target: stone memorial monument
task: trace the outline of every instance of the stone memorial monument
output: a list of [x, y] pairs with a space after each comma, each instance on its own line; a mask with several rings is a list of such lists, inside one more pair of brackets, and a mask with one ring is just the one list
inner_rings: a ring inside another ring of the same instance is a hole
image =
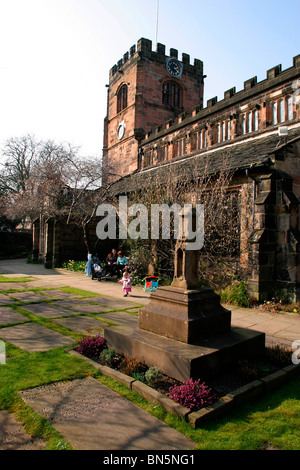
[[138, 323], [136, 328], [120, 326], [105, 329], [104, 335], [110, 345], [114, 347], [117, 352], [137, 357], [149, 366], [156, 366], [167, 375], [181, 381], [198, 378], [205, 379], [213, 376], [232, 364], [237, 359], [250, 357], [262, 353], [265, 347], [265, 334], [251, 330], [231, 327], [231, 312], [221, 305], [219, 296], [211, 289], [200, 287], [198, 273], [199, 250], [187, 250], [187, 240], [184, 234], [176, 243], [174, 280], [171, 286], [159, 287], [156, 292], [151, 293], [149, 303], [139, 310]]

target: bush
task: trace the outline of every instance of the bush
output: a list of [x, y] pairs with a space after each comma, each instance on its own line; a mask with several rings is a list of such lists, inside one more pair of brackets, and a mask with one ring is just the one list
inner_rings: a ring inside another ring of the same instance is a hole
[[260, 377], [260, 373], [257, 366], [252, 362], [248, 360], [239, 360], [237, 366], [238, 364], [238, 369], [241, 376], [247, 380], [251, 381], [259, 378]]
[[246, 282], [244, 281], [239, 281], [235, 282], [226, 288], [221, 294], [221, 301], [236, 305], [242, 307], [249, 307], [250, 299], [247, 289]]
[[120, 364], [119, 368], [121, 372], [129, 376], [133, 376], [135, 374], [143, 374], [147, 370], [147, 366], [143, 363], [139, 361], [136, 357], [130, 357], [125, 355]]
[[116, 352], [114, 348], [109, 348], [107, 349], [103, 349], [103, 351], [101, 352], [99, 357], [101, 361], [108, 365], [113, 365], [116, 359]]
[[87, 357], [94, 358], [99, 358], [100, 354], [106, 347], [106, 341], [103, 337], [99, 336], [88, 336], [82, 340], [75, 349], [75, 351], [76, 351], [83, 355]]
[[158, 381], [162, 379], [162, 374], [160, 370], [155, 366], [152, 366], [146, 371], [145, 376], [146, 381], [151, 385]]
[[178, 403], [188, 408], [192, 411], [196, 411], [203, 407], [211, 405], [215, 401], [216, 397], [211, 391], [205, 384], [200, 382], [200, 379], [195, 381], [191, 378], [190, 380], [180, 385], [176, 385], [170, 388], [169, 391], [170, 392], [169, 397]]
[[84, 273], [85, 271], [86, 261], [78, 261], [70, 260], [68, 261], [67, 261], [62, 264], [62, 268], [67, 269], [71, 271], [80, 272]]

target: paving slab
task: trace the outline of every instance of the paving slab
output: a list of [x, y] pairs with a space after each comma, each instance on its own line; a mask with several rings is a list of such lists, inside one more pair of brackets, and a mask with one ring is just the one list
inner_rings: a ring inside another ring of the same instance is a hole
[[250, 324], [257, 323], [269, 320], [272, 316], [268, 314], [261, 313], [257, 313], [254, 315], [246, 311], [249, 309], [245, 309], [245, 311], [241, 310], [233, 310], [232, 313], [232, 322], [236, 323], [240, 321], [248, 322]]
[[20, 392], [21, 398], [38, 413], [45, 417], [57, 431], [61, 433], [76, 450], [185, 450], [195, 448], [194, 443], [132, 403], [128, 401], [96, 380], [90, 377], [85, 379], [79, 379], [69, 382], [61, 382]]
[[256, 323], [255, 322], [255, 326], [252, 325], [248, 328], [252, 329], [256, 329], [259, 328], [259, 331], [273, 335], [280, 332], [281, 331], [290, 326], [290, 322], [288, 322], [278, 319], [273, 319], [262, 322]]
[[45, 450], [45, 444], [42, 440], [36, 439], [31, 438], [25, 431], [21, 423], [17, 422], [13, 414], [11, 414], [4, 410], [0, 410], [0, 450]]
[[28, 289], [28, 288], [32, 287], [32, 282], [26, 282], [22, 283], [16, 282], [0, 282], [0, 291], [13, 289], [16, 290]]
[[72, 309], [74, 311], [84, 313], [97, 313], [107, 311], [111, 309], [107, 307], [102, 305], [96, 304], [92, 304], [87, 301], [80, 299], [80, 300], [58, 301], [57, 301], [55, 305], [59, 305], [60, 307]]
[[0, 325], [4, 325], [21, 322], [28, 321], [29, 321], [27, 317], [16, 311], [8, 307], [0, 307]]
[[10, 293], [9, 295], [10, 297], [19, 301], [26, 302], [38, 302], [45, 301], [49, 300], [49, 297], [45, 295], [38, 293], [30, 291], [25, 291], [27, 292], [22, 292]]
[[47, 295], [48, 296], [60, 299], [67, 299], [82, 298], [82, 296], [66, 292], [56, 289], [46, 289], [48, 290], [43, 290], [43, 294]]
[[26, 306], [22, 306], [23, 310], [27, 310], [36, 315], [46, 318], [55, 318], [63, 316], [70, 316], [75, 314], [75, 312], [63, 308], [56, 305], [44, 303], [40, 304], [27, 304]]
[[126, 298], [123, 299], [125, 300], [116, 299], [103, 296], [104, 297], [100, 296], [98, 297], [86, 298], [87, 301], [104, 305], [112, 309], [122, 309], [131, 308], [135, 308], [140, 304], [131, 301]]
[[58, 324], [67, 328], [73, 331], [93, 336], [100, 334], [104, 327], [107, 327], [107, 323], [101, 322], [102, 321], [83, 315], [85, 316], [80, 316], [64, 318], [53, 320]]
[[73, 344], [74, 340], [50, 329], [35, 323], [25, 323], [0, 329], [0, 338], [24, 350], [31, 352], [35, 352], [46, 351], [53, 348]]
[[103, 319], [122, 325], [135, 326], [137, 326], [138, 318], [138, 317], [126, 312], [118, 311], [119, 312], [114, 312], [104, 313], [100, 315]]
[[0, 305], [2, 305], [11, 304], [15, 302], [6, 295], [2, 294], [0, 294]]

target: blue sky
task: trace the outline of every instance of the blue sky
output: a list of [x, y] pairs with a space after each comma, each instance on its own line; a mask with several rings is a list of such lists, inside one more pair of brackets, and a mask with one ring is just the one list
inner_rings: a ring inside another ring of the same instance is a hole
[[215, 96], [222, 99], [226, 90], [234, 86], [238, 91], [243, 88], [244, 81], [254, 76], [260, 81], [266, 78], [266, 70], [281, 63], [284, 69], [291, 67], [293, 57], [300, 54], [300, 0], [254, 0], [247, 2], [240, 0], [184, 0], [159, 0], [159, 20], [157, 29], [157, 0], [123, 0], [0, 0], [0, 146], [10, 137], [17, 137], [30, 133], [41, 139], [49, 138], [79, 146], [81, 155], [101, 156], [103, 125], [106, 109], [106, 87], [109, 70], [139, 38], [144, 37], [152, 40], [155, 49], [156, 31], [160, 43], [165, 44], [167, 53], [171, 47], [178, 49], [179, 58], [183, 52], [204, 61], [205, 85], [205, 101]]

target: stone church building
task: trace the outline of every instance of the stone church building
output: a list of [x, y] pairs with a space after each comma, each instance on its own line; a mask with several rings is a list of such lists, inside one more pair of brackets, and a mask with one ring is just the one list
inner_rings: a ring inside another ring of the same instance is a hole
[[[203, 61], [196, 59], [191, 63], [189, 55], [184, 53], [179, 57], [177, 49], [170, 49], [168, 54], [164, 45], [158, 43], [155, 51], [150, 40], [142, 38], [111, 68], [107, 88], [107, 113], [104, 124], [104, 138], [103, 159], [113, 170], [114, 176], [110, 178], [110, 190], [116, 195], [126, 194], [132, 188], [139, 188], [146, 178], [164, 175], [171, 166], [178, 181], [196, 162], [200, 176], [202, 171], [216, 172], [222, 167], [226, 156], [226, 164], [233, 174], [228, 189], [238, 189], [246, 210], [240, 213], [240, 223], [246, 237], [246, 249], [241, 250], [240, 263], [246, 268], [249, 290], [256, 299], [263, 300], [274, 294], [274, 284], [299, 299], [300, 276], [299, 255], [300, 141], [300, 55], [293, 58], [292, 66], [284, 71], [280, 64], [267, 71], [265, 80], [258, 82], [255, 76], [244, 82], [244, 88], [238, 92], [235, 87], [224, 92], [224, 99], [218, 100], [216, 96], [208, 100], [205, 107], [203, 100], [204, 84]], [[245, 235], [240, 242], [245, 244]]]
[[[226, 167], [232, 174], [227, 191], [239, 191], [241, 204], [239, 216], [240, 232], [244, 235], [237, 241], [243, 246], [239, 255], [239, 264], [247, 271], [248, 287], [253, 297], [263, 300], [273, 295], [275, 285], [299, 299], [300, 289], [299, 245], [300, 153], [300, 55], [294, 57], [290, 68], [284, 70], [278, 65], [267, 71], [265, 79], [259, 82], [255, 76], [244, 82], [244, 88], [238, 92], [235, 87], [224, 92], [223, 100], [213, 97], [203, 104], [205, 74], [202, 60], [196, 59], [191, 63], [189, 54], [183, 53], [180, 58], [176, 49], [171, 49], [167, 53], [164, 45], [158, 43], [154, 51], [150, 40], [142, 38], [110, 69], [107, 90], [107, 113], [104, 122], [103, 161], [110, 169], [103, 182], [109, 183], [110, 193], [115, 196], [123, 195], [142, 186], [158, 175], [162, 178], [169, 178], [168, 170], [172, 168], [174, 178], [180, 183], [183, 174], [195, 177], [195, 167], [202, 178], [204, 172], [217, 173], [226, 161]], [[74, 259], [74, 253], [86, 260], [86, 252], [81, 234], [74, 229], [58, 221], [49, 220], [43, 221], [38, 220], [34, 222], [33, 256], [51, 267], [67, 259]], [[92, 230], [95, 237], [95, 226]]]

